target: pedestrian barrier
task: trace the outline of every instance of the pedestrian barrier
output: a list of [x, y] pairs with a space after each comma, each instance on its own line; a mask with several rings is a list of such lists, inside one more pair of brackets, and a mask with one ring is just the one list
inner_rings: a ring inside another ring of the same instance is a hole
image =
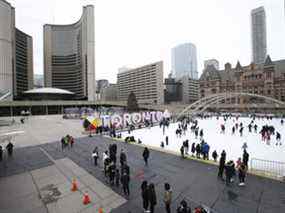
[[255, 173], [276, 178], [280, 180], [285, 181], [285, 162], [272, 161], [254, 158], [252, 158], [251, 161], [250, 166], [250, 170]]

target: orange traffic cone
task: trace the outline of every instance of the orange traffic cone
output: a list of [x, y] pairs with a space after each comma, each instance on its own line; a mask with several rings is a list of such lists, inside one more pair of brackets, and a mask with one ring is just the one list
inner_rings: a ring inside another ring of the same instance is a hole
[[77, 191], [78, 189], [77, 183], [75, 177], [72, 182], [72, 186], [71, 191]]
[[98, 213], [103, 213], [103, 209], [104, 208], [100, 207]]
[[85, 192], [84, 195], [83, 200], [83, 204], [86, 205], [90, 203], [91, 203], [90, 197], [89, 196], [87, 192]]

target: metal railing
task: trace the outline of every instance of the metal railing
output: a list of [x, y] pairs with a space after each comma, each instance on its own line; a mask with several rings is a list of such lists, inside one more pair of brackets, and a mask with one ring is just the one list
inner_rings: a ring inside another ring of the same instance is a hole
[[272, 161], [268, 160], [253, 158], [252, 158], [250, 163], [250, 167], [251, 171], [274, 177], [279, 179], [284, 180], [285, 178], [285, 162]]

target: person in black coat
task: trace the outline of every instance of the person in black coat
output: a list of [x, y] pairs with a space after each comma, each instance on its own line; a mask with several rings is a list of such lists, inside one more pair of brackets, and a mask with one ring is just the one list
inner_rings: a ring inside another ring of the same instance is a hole
[[225, 166], [225, 172], [226, 180], [226, 184], [229, 185], [231, 183], [232, 179], [235, 174], [235, 166], [233, 161], [229, 161]]
[[150, 207], [150, 213], [154, 213], [154, 210], [155, 206], [157, 203], [155, 188], [153, 183], [152, 182], [149, 186], [148, 192]]
[[129, 188], [129, 177], [125, 171], [121, 177], [121, 182], [123, 187], [123, 191], [126, 196], [129, 196], [130, 193]]
[[8, 155], [10, 158], [13, 154], [13, 149], [14, 145], [10, 142], [9, 142], [6, 147], [8, 154]]
[[184, 146], [182, 145], [180, 149], [181, 157], [184, 158]]
[[143, 201], [143, 207], [146, 212], [148, 210], [149, 202], [148, 190], [148, 186], [147, 181], [143, 181], [141, 187], [142, 192], [141, 193]]
[[165, 140], [166, 142], [167, 147], [169, 144], [169, 140], [168, 136], [166, 136]]
[[242, 160], [244, 165], [247, 167], [248, 167], [248, 165], [249, 155], [245, 149], [244, 148], [243, 156], [243, 160]]
[[192, 143], [191, 150], [191, 151], [193, 158], [196, 150], [195, 143], [196, 142]]
[[222, 179], [223, 179], [223, 174], [225, 166], [226, 156], [226, 152], [223, 150], [221, 154], [220, 163], [219, 161], [219, 166], [218, 177]]
[[149, 155], [150, 153], [148, 148], [146, 147], [145, 147], [142, 155], [144, 159], [146, 167], [147, 165], [148, 167], [148, 161]]
[[127, 157], [123, 149], [122, 148], [120, 155], [120, 161], [121, 167], [126, 163], [127, 159]]
[[200, 158], [201, 151], [201, 147], [199, 143], [197, 143], [196, 148], [196, 157], [199, 158]]
[[217, 160], [218, 155], [215, 149], [212, 154], [212, 156], [215, 162], [217, 161]]

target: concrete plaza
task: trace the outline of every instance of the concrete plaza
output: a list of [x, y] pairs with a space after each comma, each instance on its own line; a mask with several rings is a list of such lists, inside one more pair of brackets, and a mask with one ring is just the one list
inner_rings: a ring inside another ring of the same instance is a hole
[[[284, 183], [251, 175], [246, 178], [246, 187], [238, 187], [236, 183], [229, 187], [222, 182], [217, 180], [217, 167], [200, 162], [182, 159], [178, 156], [158, 151], [151, 150], [149, 166], [145, 167], [142, 158], [143, 147], [116, 141], [102, 136], [88, 137], [82, 136], [81, 122], [73, 120], [63, 120], [57, 116], [42, 117], [31, 117], [24, 125], [18, 125], [16, 129], [26, 131], [23, 135], [15, 138], [16, 148], [12, 159], [5, 158], [0, 164], [0, 213], [33, 212], [37, 213], [46, 212], [98, 212], [98, 207], [103, 207], [104, 212], [121, 213], [133, 213], [142, 212], [142, 204], [140, 187], [142, 179], [155, 184], [158, 203], [155, 212], [165, 212], [163, 201], [164, 182], [168, 182], [172, 185], [173, 195], [172, 209], [174, 213], [181, 199], [189, 200], [192, 208], [199, 204], [204, 204], [219, 213], [229, 213], [233, 212], [250, 213], [285, 212], [285, 198]], [[117, 143], [119, 153], [122, 147], [126, 150], [128, 163], [131, 169], [131, 181], [130, 186], [131, 194], [129, 198], [124, 197], [121, 188], [111, 187], [107, 182], [102, 171], [102, 164], [99, 158], [99, 167], [94, 166], [91, 157], [91, 153], [94, 147], [98, 145], [100, 154], [107, 149], [110, 143]], [[73, 148], [62, 151], [59, 142], [61, 135], [69, 134], [77, 137]], [[79, 189], [76, 193], [70, 191], [71, 181], [74, 177], [78, 180]], [[92, 202], [86, 206], [82, 204], [83, 193], [88, 191]], [[15, 129], [15, 127], [6, 127], [0, 131]]]

